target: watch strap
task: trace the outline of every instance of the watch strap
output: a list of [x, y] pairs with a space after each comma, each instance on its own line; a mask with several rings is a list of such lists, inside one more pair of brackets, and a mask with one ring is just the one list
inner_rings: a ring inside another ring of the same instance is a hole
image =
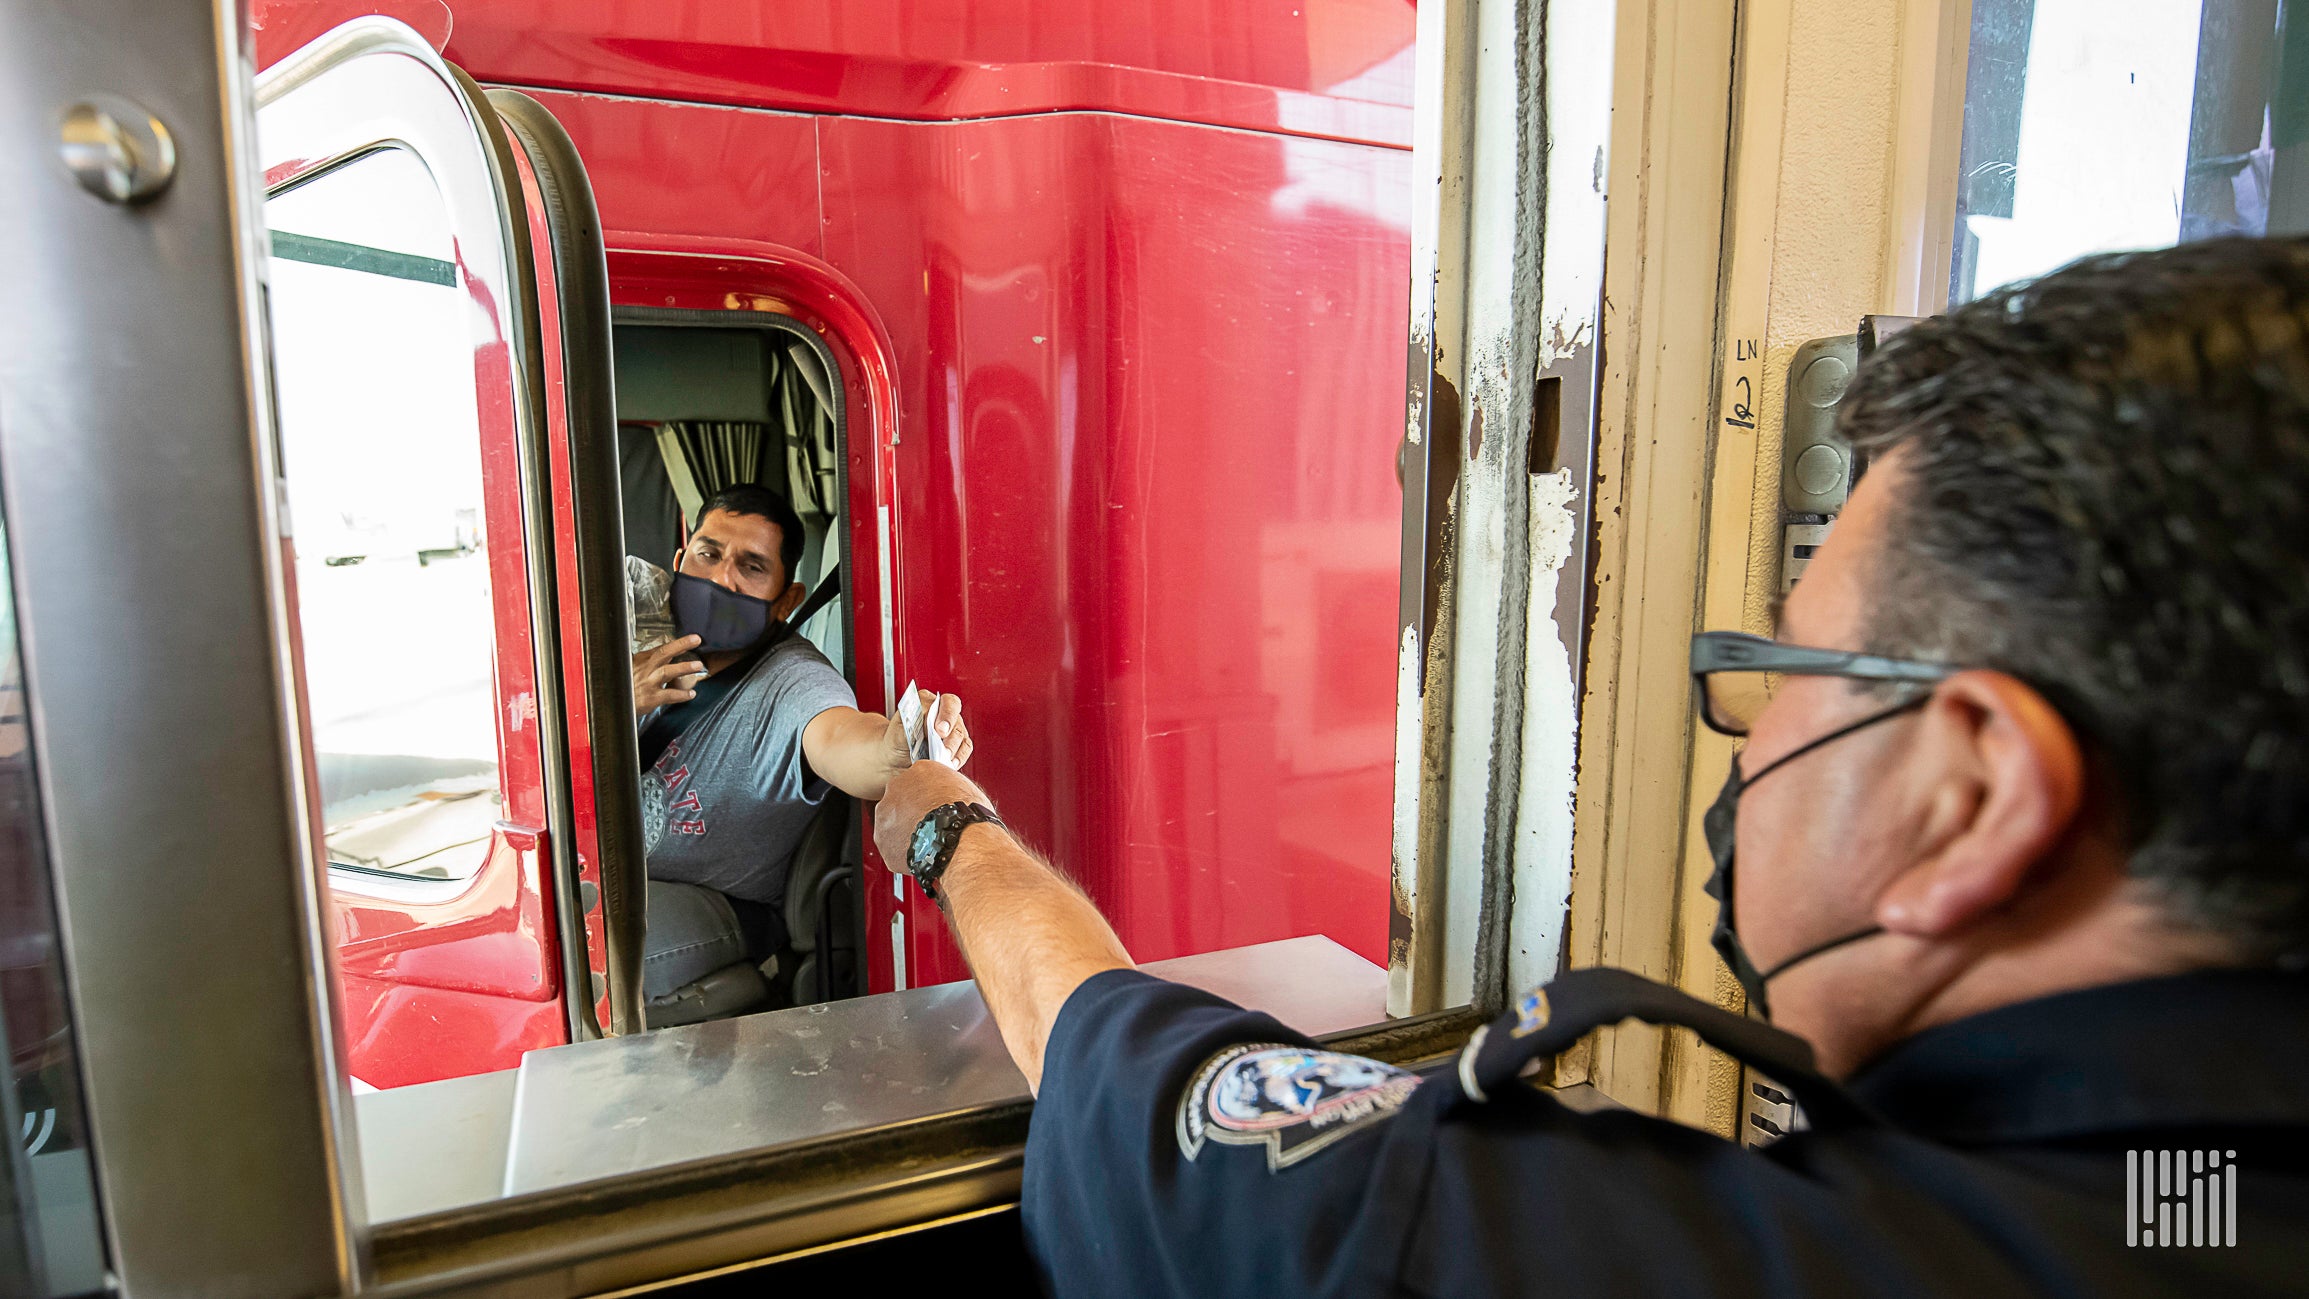
[[926, 896], [943, 905], [943, 898], [935, 885], [951, 863], [964, 830], [975, 824], [991, 824], [1002, 828], [1005, 824], [993, 809], [981, 803], [958, 801], [936, 807], [923, 818], [923, 823], [935, 823], [938, 838], [935, 853], [928, 862], [916, 863], [909, 853], [908, 870]]

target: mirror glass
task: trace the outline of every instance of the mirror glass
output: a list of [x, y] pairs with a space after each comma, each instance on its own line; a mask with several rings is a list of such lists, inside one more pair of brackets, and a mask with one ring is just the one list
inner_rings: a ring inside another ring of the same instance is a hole
[[482, 549], [483, 501], [472, 328], [447, 212], [425, 165], [405, 149], [383, 147], [271, 198], [266, 207], [272, 250], [270, 297], [281, 453], [293, 539], [297, 609], [329, 859], [334, 868], [434, 879], [467, 879], [482, 866], [501, 807], [489, 571]]
[[43, 1297], [94, 1293], [105, 1285], [106, 1271], [80, 1088], [76, 1045], [65, 996], [60, 930], [50, 886], [26, 700], [5, 547], [0, 547], [0, 1059], [7, 1067], [0, 1093], [0, 1132], [10, 1144], [0, 1148], [0, 1294]]

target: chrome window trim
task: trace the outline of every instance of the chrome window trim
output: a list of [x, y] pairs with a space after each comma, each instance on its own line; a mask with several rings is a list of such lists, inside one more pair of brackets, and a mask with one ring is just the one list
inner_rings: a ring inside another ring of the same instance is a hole
[[328, 862], [325, 867], [330, 890], [385, 901], [426, 905], [452, 903], [477, 886], [482, 876], [481, 869], [463, 878], [444, 879], [394, 873]]
[[395, 53], [412, 57], [448, 81], [447, 67], [432, 46], [412, 29], [397, 20], [382, 17], [357, 18], [335, 28], [273, 65], [256, 78], [254, 106], [264, 110], [334, 67], [371, 53]]

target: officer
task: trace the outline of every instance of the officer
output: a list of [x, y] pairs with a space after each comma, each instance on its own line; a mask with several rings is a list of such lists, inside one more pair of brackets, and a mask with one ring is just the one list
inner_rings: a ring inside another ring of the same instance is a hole
[[[1530, 994], [1424, 1077], [1322, 1049], [1268, 1017], [1140, 973], [1090, 903], [1002, 831], [975, 785], [926, 763], [898, 775], [878, 811], [878, 842], [940, 897], [1015, 1060], [1039, 1094], [1025, 1163], [1024, 1222], [1029, 1244], [1056, 1294], [2297, 1294], [2309, 1287], [2309, 507], [2309, 244], [2228, 241], [2087, 261], [1912, 327], [1866, 360], [1844, 402], [1843, 428], [1872, 466], [1768, 639], [1709, 633], [1692, 647], [1704, 721], [1747, 739], [1706, 825], [1722, 918], [1716, 939], [1758, 1019], [1731, 1015], [1616, 970], [1575, 971]], [[1760, 1152], [1628, 1110], [1578, 1114], [1518, 1078], [1592, 1027], [1628, 1017], [1685, 1025], [1793, 1090], [1812, 1125]]]

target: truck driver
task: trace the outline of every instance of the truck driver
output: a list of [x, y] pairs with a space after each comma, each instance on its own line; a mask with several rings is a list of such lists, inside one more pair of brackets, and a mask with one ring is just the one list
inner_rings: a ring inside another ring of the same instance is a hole
[[[746, 483], [725, 489], [701, 504], [696, 527], [674, 560], [669, 597], [678, 638], [633, 657], [633, 684], [640, 729], [644, 824], [649, 879], [696, 886], [726, 897], [754, 960], [786, 946], [781, 905], [788, 867], [817, 810], [833, 789], [870, 802], [881, 798], [891, 775], [911, 761], [904, 731], [897, 718], [859, 711], [850, 684], [817, 647], [786, 624], [807, 593], [792, 577], [804, 549], [802, 524], [787, 499], [772, 489]], [[968, 759], [971, 743], [957, 696], [944, 695], [934, 722], [958, 762]], [[653, 888], [650, 952], [666, 950], [660, 892]]]
[[[1862, 362], [1841, 425], [1873, 464], [1767, 640], [1707, 634], [1693, 645], [1707, 723], [1747, 737], [1706, 825], [1722, 916], [1717, 939], [1758, 1018], [1739, 1017], [1618, 971], [1577, 970], [1530, 994], [1425, 1077], [1326, 1050], [1268, 1017], [1139, 973], [1091, 903], [986, 817], [983, 792], [929, 763], [897, 775], [877, 813], [877, 841], [939, 896], [1014, 1058], [1038, 1094], [1025, 1165], [1024, 1230], [1054, 1294], [2283, 1294], [2309, 1276], [2309, 473], [2309, 242], [2225, 241], [2088, 260], [1913, 326]], [[1632, 1111], [1574, 1112], [1518, 1077], [1590, 1028], [1630, 1016], [1686, 1024], [1795, 1092], [1812, 1124], [1760, 1151]]]

